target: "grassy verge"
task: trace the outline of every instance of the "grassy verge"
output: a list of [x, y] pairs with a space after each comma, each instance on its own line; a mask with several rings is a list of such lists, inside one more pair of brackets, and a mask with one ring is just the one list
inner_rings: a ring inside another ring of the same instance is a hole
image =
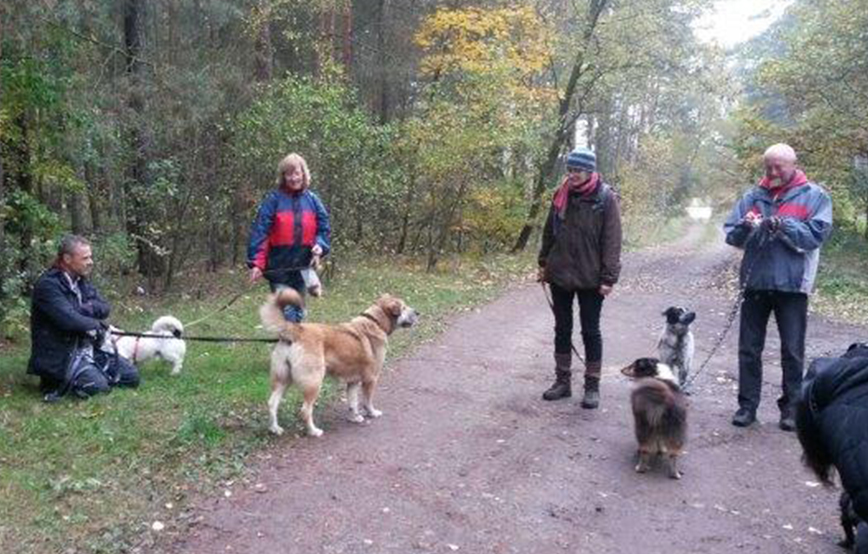
[[844, 229], [837, 229], [828, 243], [823, 248], [821, 255], [821, 262], [817, 280], [817, 290], [811, 301], [812, 310], [832, 319], [864, 325], [868, 325], [868, 312], [864, 309], [868, 302], [868, 243], [858, 233]]
[[[144, 541], [144, 551], [150, 551], [153, 521], [183, 521], [187, 499], [193, 494], [242, 475], [249, 454], [288, 439], [276, 439], [267, 434], [265, 403], [268, 387], [267, 365], [269, 345], [221, 345], [190, 343], [183, 373], [173, 378], [159, 361], [142, 367], [143, 383], [138, 390], [121, 390], [84, 402], [69, 399], [48, 406], [40, 401], [35, 380], [24, 374], [29, 346], [5, 347], [0, 358], [0, 552], [33, 553], [60, 552], [123, 552]], [[386, 290], [404, 298], [425, 315], [420, 327], [394, 335], [389, 357], [400, 355], [413, 345], [434, 337], [443, 327], [449, 314], [490, 300], [508, 284], [532, 271], [533, 255], [454, 261], [435, 274], [428, 274], [413, 261], [374, 260], [349, 266], [327, 285], [325, 298], [309, 302], [310, 320], [337, 322], [356, 314]], [[133, 298], [115, 299], [115, 323], [129, 330], [145, 329], [156, 316], [169, 312], [188, 322], [210, 312], [237, 289], [244, 276], [224, 274], [205, 281], [183, 283], [181, 290], [199, 290], [200, 301], [183, 294], [156, 302]], [[216, 318], [189, 330], [190, 334], [251, 336], [257, 334], [257, 309], [264, 296], [264, 287], [258, 287]], [[301, 429], [293, 418], [298, 404], [297, 393], [290, 392], [280, 417], [287, 430]]]

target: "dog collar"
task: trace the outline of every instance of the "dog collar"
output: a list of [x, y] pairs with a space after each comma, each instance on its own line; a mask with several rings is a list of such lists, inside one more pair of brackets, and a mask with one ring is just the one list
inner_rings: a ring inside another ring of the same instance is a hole
[[375, 323], [378, 327], [382, 329], [382, 324], [381, 326], [380, 321], [370, 314], [366, 312], [361, 312], [360, 316], [364, 317]]

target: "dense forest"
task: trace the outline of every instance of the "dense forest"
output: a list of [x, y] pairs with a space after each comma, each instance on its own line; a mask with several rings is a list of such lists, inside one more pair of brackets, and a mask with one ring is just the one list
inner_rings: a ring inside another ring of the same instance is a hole
[[731, 53], [697, 39], [692, 28], [710, 2], [701, 0], [402, 0], [127, 0], [117, 1], [16, 0], [0, 4], [0, 321], [25, 317], [29, 287], [51, 258], [59, 234], [72, 231], [93, 238], [102, 275], [140, 275], [150, 293], [171, 290], [179, 274], [243, 267], [248, 227], [259, 202], [274, 185], [277, 161], [292, 150], [308, 158], [316, 189], [331, 213], [336, 260], [362, 254], [423, 256], [430, 271], [448, 254], [532, 249], [551, 188], [557, 183], [564, 154], [579, 142], [595, 149], [601, 173], [620, 193], [628, 233], [653, 226], [678, 213], [691, 196], [726, 204], [755, 177], [763, 148], [774, 141], [793, 143], [810, 173], [832, 191], [840, 224], [863, 229], [868, 195], [868, 1], [797, 0], [771, 30]]

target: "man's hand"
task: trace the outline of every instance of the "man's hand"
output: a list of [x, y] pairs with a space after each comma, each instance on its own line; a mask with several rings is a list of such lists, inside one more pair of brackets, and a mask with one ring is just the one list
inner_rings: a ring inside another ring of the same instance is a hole
[[537, 282], [543, 283], [547, 283], [547, 279], [546, 270], [544, 266], [540, 266], [538, 269], [536, 278]]
[[314, 257], [321, 257], [323, 253], [323, 249], [322, 248], [319, 244], [315, 244], [311, 249], [311, 251]]
[[746, 226], [753, 228], [759, 227], [763, 220], [763, 215], [752, 211], [746, 214], [741, 223]]
[[763, 220], [761, 224], [762, 228], [770, 233], [776, 232], [780, 226], [781, 220], [778, 216], [773, 216]]
[[600, 286], [598, 290], [599, 294], [603, 296], [604, 297], [608, 296], [613, 290], [613, 285], [605, 285], [605, 284]]
[[263, 277], [263, 271], [258, 267], [254, 267], [250, 270], [249, 279], [249, 283], [254, 283]]

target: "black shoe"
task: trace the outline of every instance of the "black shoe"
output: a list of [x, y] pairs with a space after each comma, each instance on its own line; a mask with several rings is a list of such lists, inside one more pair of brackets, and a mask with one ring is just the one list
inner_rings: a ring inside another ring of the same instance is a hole
[[586, 377], [584, 388], [584, 395], [580, 405], [584, 409], [597, 409], [600, 403], [599, 382], [600, 382], [598, 377]]
[[598, 409], [600, 402], [600, 394], [598, 390], [592, 390], [586, 389], [580, 406], [584, 409]]
[[739, 427], [747, 427], [756, 421], [756, 416], [754, 412], [746, 408], [739, 408], [733, 417], [732, 422], [733, 425]]
[[779, 428], [784, 431], [791, 432], [796, 431], [796, 424], [795, 419], [793, 415], [789, 413], [782, 413], [779, 423]]
[[559, 377], [550, 388], [544, 392], [542, 396], [544, 400], [551, 401], [558, 400], [564, 398], [568, 398], [572, 396], [571, 391], [571, 384], [569, 380], [565, 380]]

